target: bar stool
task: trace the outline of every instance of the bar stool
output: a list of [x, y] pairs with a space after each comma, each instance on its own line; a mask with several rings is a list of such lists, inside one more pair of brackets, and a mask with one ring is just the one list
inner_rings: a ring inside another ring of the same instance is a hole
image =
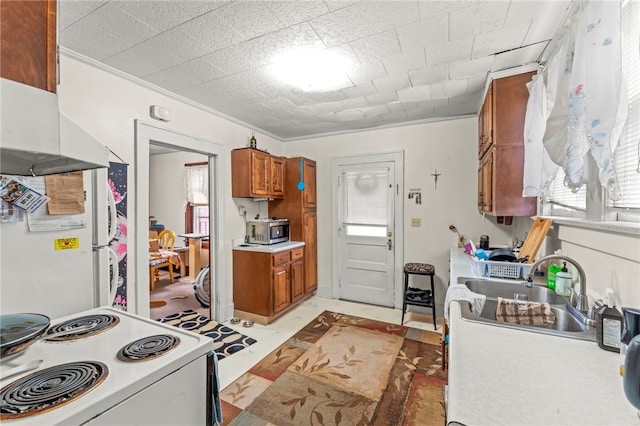
[[[435, 302], [434, 281], [435, 269], [433, 265], [425, 263], [406, 263], [404, 266], [404, 281], [403, 304], [403, 308], [401, 324], [404, 324], [404, 318], [407, 305], [412, 305], [426, 307], [430, 307], [432, 310], [432, 314], [434, 327], [437, 331], [436, 319]], [[431, 291], [412, 288], [409, 287], [409, 275], [426, 275], [430, 276]]]

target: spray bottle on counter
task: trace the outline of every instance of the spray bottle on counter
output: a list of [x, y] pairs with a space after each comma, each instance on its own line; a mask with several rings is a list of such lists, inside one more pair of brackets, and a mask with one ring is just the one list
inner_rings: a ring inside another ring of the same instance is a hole
[[619, 353], [621, 345], [621, 338], [623, 327], [623, 316], [615, 307], [614, 293], [612, 289], [607, 289], [607, 303], [598, 309], [596, 313], [596, 339], [599, 347], [605, 350]]

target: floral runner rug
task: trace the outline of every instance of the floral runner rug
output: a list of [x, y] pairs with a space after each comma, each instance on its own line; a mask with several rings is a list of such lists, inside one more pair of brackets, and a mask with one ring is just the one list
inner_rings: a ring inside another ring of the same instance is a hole
[[440, 334], [393, 324], [325, 311], [220, 393], [224, 425], [407, 425], [445, 425], [443, 387], [447, 383], [447, 372], [442, 370], [442, 354], [440, 348]]
[[214, 340], [214, 350], [219, 360], [223, 359], [253, 344], [257, 341], [230, 328], [208, 318], [192, 310], [187, 310], [181, 312], [169, 315], [159, 319], [158, 321], [200, 334], [210, 337]]

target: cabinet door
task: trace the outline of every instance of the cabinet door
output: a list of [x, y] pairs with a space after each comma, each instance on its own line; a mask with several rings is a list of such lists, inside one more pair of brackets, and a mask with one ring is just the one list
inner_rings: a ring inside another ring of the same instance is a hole
[[303, 164], [303, 177], [305, 185], [304, 193], [303, 206], [305, 208], [316, 208], [316, 163], [313, 161], [304, 159]]
[[262, 196], [267, 197], [269, 194], [270, 186], [269, 182], [271, 177], [270, 172], [270, 155], [268, 154], [256, 151], [252, 151], [251, 156], [252, 175], [251, 178], [251, 191], [253, 196]]
[[478, 195], [479, 211], [482, 212], [493, 212], [493, 174], [494, 150], [490, 150], [481, 161], [478, 178], [479, 180], [479, 191]]
[[284, 198], [284, 159], [280, 157], [270, 157], [270, 177], [271, 175], [270, 184], [270, 196], [273, 198]]
[[291, 263], [290, 268], [290, 272], [291, 292], [292, 302], [295, 302], [301, 298], [305, 295], [304, 282], [304, 264], [302, 258], [298, 260]]
[[274, 314], [289, 306], [290, 302], [289, 276], [288, 272], [289, 268], [289, 264], [278, 266], [273, 268], [273, 314]]
[[479, 148], [478, 152], [479, 158], [483, 156], [486, 151], [491, 148], [493, 141], [493, 98], [493, 82], [489, 87], [487, 94], [479, 115], [478, 131], [479, 133]]
[[56, 19], [57, 9], [55, 0], [40, 0], [36, 1], [0, 1], [0, 43], [3, 47], [0, 51], [0, 77], [56, 93], [57, 83], [57, 43], [56, 39], [57, 27]]
[[304, 254], [305, 278], [304, 285], [306, 294], [316, 289], [318, 284], [317, 267], [317, 216], [315, 211], [309, 211], [303, 213], [303, 239], [305, 242], [305, 256]]

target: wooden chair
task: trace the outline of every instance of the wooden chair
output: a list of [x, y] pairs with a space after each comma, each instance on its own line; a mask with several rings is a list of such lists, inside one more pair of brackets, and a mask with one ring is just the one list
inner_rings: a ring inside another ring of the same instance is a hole
[[160, 253], [152, 253], [150, 255], [149, 265], [150, 281], [150, 291], [153, 291], [155, 284], [160, 278], [159, 268], [168, 267], [170, 281], [172, 285], [174, 282], [173, 265], [169, 256], [164, 256], [160, 254], [163, 251], [173, 252], [175, 241], [175, 234], [172, 230], [165, 229], [158, 234], [159, 245]]

